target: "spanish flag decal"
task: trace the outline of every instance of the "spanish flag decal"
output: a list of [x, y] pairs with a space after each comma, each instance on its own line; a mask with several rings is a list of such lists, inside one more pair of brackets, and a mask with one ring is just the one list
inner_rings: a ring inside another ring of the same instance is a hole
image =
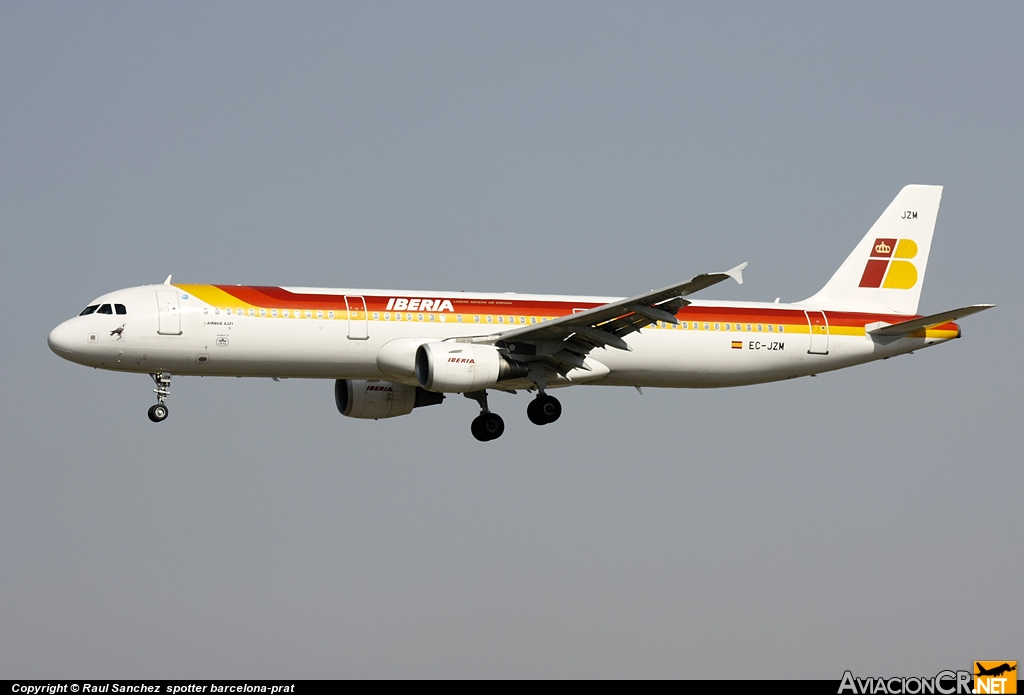
[[742, 349], [742, 341], [737, 340], [733, 340], [731, 344], [732, 349]]

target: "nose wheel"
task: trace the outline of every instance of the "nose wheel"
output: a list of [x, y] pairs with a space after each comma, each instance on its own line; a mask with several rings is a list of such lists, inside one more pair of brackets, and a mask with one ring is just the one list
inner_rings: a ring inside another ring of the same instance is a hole
[[161, 404], [157, 404], [150, 407], [148, 411], [148, 416], [151, 421], [156, 422], [161, 422], [167, 418], [169, 411], [165, 405]]
[[527, 406], [527, 414], [530, 421], [537, 425], [543, 425], [553, 423], [560, 417], [562, 409], [559, 401], [555, 397], [544, 394], [540, 394]]
[[480, 404], [482, 413], [471, 422], [471, 431], [476, 440], [484, 442], [494, 440], [501, 436], [504, 431], [504, 421], [499, 415], [490, 411], [487, 405], [487, 395], [485, 390], [463, 394], [468, 398], [475, 400]]
[[168, 417], [169, 410], [165, 403], [166, 398], [170, 395], [171, 374], [165, 372], [149, 374], [156, 385], [154, 392], [157, 396], [157, 404], [150, 407], [147, 414], [150, 420], [155, 423], [161, 422]]

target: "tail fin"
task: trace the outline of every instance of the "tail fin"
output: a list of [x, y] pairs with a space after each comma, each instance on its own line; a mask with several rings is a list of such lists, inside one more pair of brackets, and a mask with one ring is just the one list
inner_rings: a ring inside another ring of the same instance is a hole
[[840, 308], [850, 310], [892, 312], [899, 314], [916, 314], [942, 192], [942, 186], [910, 185], [904, 187], [829, 281], [818, 293], [803, 302], [826, 308]]

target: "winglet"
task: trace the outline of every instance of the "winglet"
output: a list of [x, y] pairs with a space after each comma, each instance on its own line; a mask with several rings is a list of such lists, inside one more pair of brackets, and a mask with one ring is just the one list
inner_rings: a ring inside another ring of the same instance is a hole
[[171, 284], [172, 274], [169, 274], [163, 284], [165, 285], [169, 285]]
[[742, 271], [748, 266], [748, 262], [744, 262], [727, 271], [724, 271], [723, 274], [735, 279], [738, 284], [743, 285], [743, 280]]

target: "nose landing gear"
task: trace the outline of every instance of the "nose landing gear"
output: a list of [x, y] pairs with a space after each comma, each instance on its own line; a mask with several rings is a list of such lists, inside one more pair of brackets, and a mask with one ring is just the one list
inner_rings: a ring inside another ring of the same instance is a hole
[[541, 393], [527, 406], [527, 415], [531, 422], [537, 425], [543, 425], [553, 423], [560, 417], [562, 408], [559, 401], [554, 397]]
[[147, 414], [150, 420], [156, 423], [161, 422], [168, 417], [169, 411], [164, 402], [170, 394], [171, 373], [161, 372], [149, 374], [156, 385], [154, 391], [157, 395], [157, 404], [150, 407]]
[[471, 426], [471, 432], [478, 441], [490, 441], [496, 439], [504, 433], [504, 421], [499, 415], [488, 410], [486, 390], [463, 394], [468, 398], [475, 400], [480, 404], [481, 414], [473, 420]]

